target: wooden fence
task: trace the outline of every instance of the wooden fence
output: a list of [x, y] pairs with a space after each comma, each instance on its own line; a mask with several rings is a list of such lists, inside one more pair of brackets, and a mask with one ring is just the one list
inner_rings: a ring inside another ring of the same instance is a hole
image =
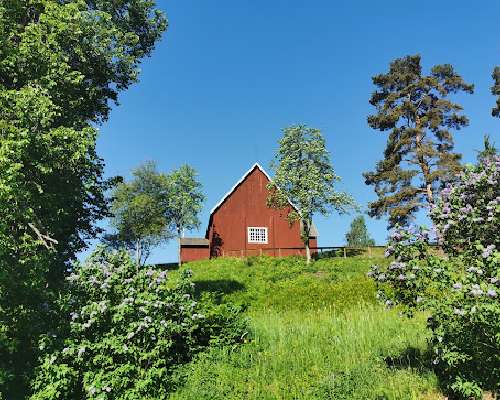
[[[383, 256], [386, 246], [372, 246], [360, 248], [341, 246], [324, 246], [320, 247], [310, 247], [311, 253], [314, 258], [333, 257], [342, 257], [344, 258], [361, 255], [370, 257]], [[305, 256], [306, 251], [304, 247], [284, 247], [280, 248], [268, 248], [250, 249], [228, 250], [223, 250], [220, 256], [225, 257], [235, 257], [242, 258], [254, 256], [261, 256], [265, 255], [281, 257], [298, 255], [299, 256]]]

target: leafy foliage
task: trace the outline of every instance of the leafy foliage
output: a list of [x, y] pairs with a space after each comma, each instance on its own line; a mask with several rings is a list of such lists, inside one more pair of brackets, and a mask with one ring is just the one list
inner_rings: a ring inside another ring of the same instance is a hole
[[110, 101], [116, 101], [119, 92], [137, 80], [139, 60], [150, 53], [166, 26], [165, 19], [150, 0], [109, 2], [105, 1], [66, 1], [42, 0], [28, 1], [13, 0], [0, 2], [0, 337], [0, 387], [6, 398], [21, 397], [36, 358], [37, 334], [48, 330], [56, 320], [52, 305], [62, 284], [68, 261], [85, 246], [85, 239], [95, 236], [99, 232], [94, 223], [108, 214], [104, 193], [114, 182], [103, 180], [103, 163], [95, 151], [96, 131], [95, 124], [109, 117]]
[[428, 251], [429, 233], [421, 230], [413, 233], [407, 231], [395, 232], [387, 255], [394, 254], [396, 258], [385, 271], [374, 267], [370, 273], [382, 287], [380, 295], [387, 305], [398, 303], [403, 304], [409, 313], [420, 307], [430, 310], [429, 327], [433, 332], [430, 344], [434, 357], [433, 364], [448, 389], [465, 399], [481, 399], [483, 389], [500, 394], [500, 343], [498, 333], [500, 329], [500, 305], [499, 301], [500, 273], [500, 244], [497, 232], [500, 225], [500, 157], [485, 158], [479, 166], [470, 166], [462, 173], [458, 182], [445, 188], [431, 214], [436, 225], [439, 241], [450, 257], [446, 258], [430, 255]]
[[[200, 221], [198, 216], [202, 208], [205, 197], [201, 191], [202, 185], [196, 178], [196, 171], [188, 165], [183, 165], [178, 170], [174, 170], [168, 177], [168, 195], [165, 200], [166, 210], [170, 224], [180, 240], [185, 230], [191, 230], [199, 227]], [[180, 254], [180, 241], [179, 244], [179, 265], [181, 261]]]
[[[288, 218], [290, 222], [297, 221], [302, 222], [303, 232], [302, 239], [306, 247], [307, 258], [310, 262], [309, 240], [313, 216], [316, 212], [327, 216], [332, 210], [343, 212], [354, 203], [352, 198], [345, 193], [335, 191], [334, 186], [341, 178], [335, 174], [325, 142], [319, 130], [314, 128], [309, 128], [303, 125], [299, 125], [285, 128], [275, 160], [272, 166], [275, 173], [273, 180], [269, 183], [268, 188], [271, 192], [268, 199], [268, 206], [281, 209], [288, 208]], [[291, 202], [294, 207], [289, 207]]]
[[169, 226], [170, 221], [167, 217], [164, 205], [164, 199], [169, 190], [169, 185], [167, 176], [158, 172], [154, 163], [150, 162], [139, 167], [133, 171], [134, 180], [118, 184], [113, 193], [113, 201], [111, 209], [113, 215], [111, 222], [117, 233], [106, 235], [105, 242], [115, 248], [125, 248], [131, 251], [135, 252], [136, 266], [144, 265], [152, 249], [173, 236]]
[[388, 213], [390, 226], [407, 224], [411, 216], [426, 204], [433, 204], [440, 186], [460, 171], [460, 155], [453, 152], [453, 141], [452, 130], [462, 128], [468, 124], [468, 119], [460, 113], [462, 107], [448, 99], [448, 95], [464, 91], [472, 94], [473, 86], [466, 83], [449, 64], [434, 66], [429, 75], [423, 75], [419, 55], [397, 59], [390, 64], [389, 72], [372, 77], [377, 89], [371, 96], [370, 102], [376, 109], [376, 113], [368, 117], [368, 124], [374, 129], [382, 131], [390, 131], [383, 159], [377, 163], [375, 171], [364, 173], [366, 184], [374, 186], [378, 199], [370, 204], [370, 215], [379, 217]]
[[42, 362], [34, 381], [33, 400], [50, 399], [166, 399], [177, 383], [172, 377], [177, 366], [187, 362], [196, 354], [211, 344], [226, 345], [239, 341], [245, 332], [245, 321], [239, 318], [240, 308], [231, 305], [217, 306], [207, 301], [197, 302], [194, 298], [194, 285], [190, 280], [191, 272], [183, 269], [178, 280], [170, 283], [167, 279], [167, 272], [150, 268], [137, 271], [134, 264], [126, 252], [109, 252], [99, 247], [85, 263], [77, 265], [67, 280], [69, 297], [61, 301], [61, 307], [68, 315], [69, 329], [62, 338], [47, 334], [40, 342], [43, 353]]
[[375, 245], [375, 241], [370, 237], [367, 229], [364, 217], [361, 215], [355, 218], [352, 222], [349, 230], [345, 235], [348, 247], [364, 247], [371, 246]]

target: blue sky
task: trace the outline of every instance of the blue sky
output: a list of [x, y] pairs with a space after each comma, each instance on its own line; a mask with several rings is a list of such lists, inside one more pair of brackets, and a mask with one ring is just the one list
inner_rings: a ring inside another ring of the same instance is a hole
[[[130, 177], [130, 170], [146, 160], [155, 160], [162, 171], [169, 171], [187, 162], [197, 170], [207, 198], [201, 218], [202, 226], [199, 232], [191, 232], [190, 236], [203, 235], [208, 218], [208, 212], [255, 161], [267, 168], [274, 155], [283, 127], [300, 122], [321, 129], [328, 145], [336, 172], [344, 179], [338, 187], [351, 193], [362, 207], [375, 198], [373, 188], [365, 185], [361, 173], [373, 168], [384, 149], [386, 135], [368, 128], [366, 118], [373, 110], [367, 102], [373, 89], [370, 76], [386, 71], [391, 60], [404, 55], [420, 53], [426, 72], [434, 64], [451, 63], [466, 80], [476, 85], [475, 94], [456, 97], [471, 120], [470, 126], [456, 134], [456, 149], [464, 154], [465, 161], [473, 161], [482, 144], [483, 134], [488, 133], [500, 145], [500, 122], [489, 115], [495, 99], [490, 94], [492, 68], [500, 63], [500, 2], [491, 0], [473, 3], [452, 1], [308, 1], [220, 0], [213, 2], [198, 0], [160, 0], [157, 5], [168, 14], [170, 26], [151, 57], [143, 61], [140, 82], [120, 95], [120, 105], [113, 110], [110, 120], [100, 127], [98, 151], [106, 161], [106, 174]], [[328, 219], [316, 218], [322, 246], [341, 245], [353, 216], [332, 216]], [[177, 245], [173, 242], [156, 251], [150, 259], [154, 262], [175, 261]], [[386, 238], [386, 221], [367, 218], [369, 231], [379, 244]]]

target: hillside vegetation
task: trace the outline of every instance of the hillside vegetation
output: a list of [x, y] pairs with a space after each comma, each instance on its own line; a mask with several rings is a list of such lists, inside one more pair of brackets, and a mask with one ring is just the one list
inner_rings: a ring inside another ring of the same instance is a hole
[[248, 319], [249, 332], [242, 345], [226, 348], [216, 347], [201, 355], [181, 370], [179, 381], [186, 382], [170, 397], [177, 400], [184, 399], [440, 399], [437, 377], [428, 368], [429, 363], [425, 354], [427, 334], [424, 314], [410, 320], [400, 316], [397, 309], [387, 310], [375, 300], [375, 284], [365, 276], [372, 263], [385, 264], [386, 260], [379, 258], [356, 257], [323, 259], [306, 266], [302, 258], [261, 258], [241, 259], [221, 259], [190, 263], [198, 296], [211, 296], [219, 302], [230, 302], [244, 305]]

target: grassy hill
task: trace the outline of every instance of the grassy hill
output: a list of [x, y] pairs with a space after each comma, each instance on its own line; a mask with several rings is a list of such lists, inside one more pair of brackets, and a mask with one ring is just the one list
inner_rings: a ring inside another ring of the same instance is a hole
[[246, 344], [232, 348], [216, 348], [200, 356], [182, 371], [186, 382], [171, 399], [413, 399], [440, 399], [436, 377], [428, 368], [424, 355], [426, 342], [425, 317], [421, 315], [412, 320], [399, 316], [397, 310], [386, 310], [376, 302], [374, 285], [365, 275], [372, 263], [385, 263], [385, 259], [357, 257], [320, 260], [307, 267], [302, 259], [262, 257], [248, 260], [224, 259], [190, 263], [198, 293], [209, 292], [221, 302], [229, 301], [245, 305], [251, 331]]

